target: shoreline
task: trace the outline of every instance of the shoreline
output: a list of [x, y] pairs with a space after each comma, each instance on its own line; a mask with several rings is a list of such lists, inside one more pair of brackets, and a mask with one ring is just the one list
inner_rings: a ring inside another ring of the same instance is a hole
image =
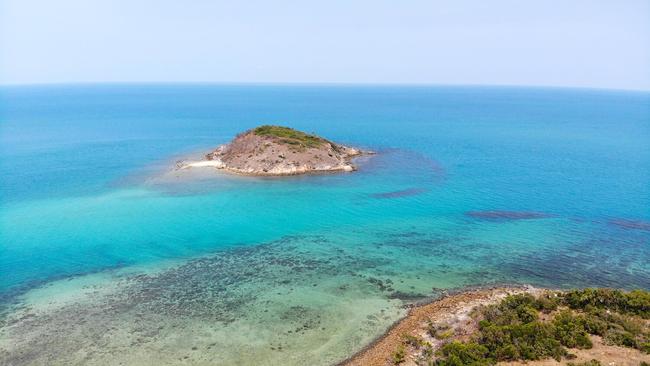
[[304, 175], [312, 175], [348, 172], [352, 172], [357, 170], [357, 168], [351, 165], [344, 165], [326, 169], [302, 170], [297, 170], [289, 172], [278, 173], [250, 172], [230, 167], [218, 160], [202, 160], [200, 161], [191, 161], [187, 162], [183, 161], [179, 167], [178, 164], [175, 170], [184, 170], [194, 168], [214, 168], [218, 171], [222, 171], [228, 174], [251, 177], [278, 177]]
[[262, 176], [286, 176], [319, 173], [351, 172], [357, 170], [351, 161], [356, 157], [370, 153], [360, 149], [339, 144], [311, 133], [306, 133], [286, 126], [270, 125], [262, 125], [237, 134], [230, 142], [221, 145], [207, 153], [200, 161], [177, 162], [177, 170], [195, 167], [210, 167], [241, 175]]
[[[185, 160], [183, 159], [174, 161], [175, 166], [171, 171], [178, 171], [189, 170], [193, 168], [214, 168], [215, 171], [222, 172], [230, 175], [246, 177], [260, 177], [264, 178], [271, 177], [287, 177], [303, 175], [323, 175], [341, 173], [350, 173], [358, 170], [359, 160], [365, 158], [378, 154], [374, 151], [370, 150], [359, 150], [358, 154], [350, 157], [346, 164], [324, 169], [314, 169], [310, 170], [304, 169], [299, 169], [289, 172], [272, 172], [246, 171], [229, 166], [220, 160]], [[364, 165], [362, 160], [361, 165]]]
[[470, 312], [475, 306], [496, 302], [508, 295], [527, 292], [534, 293], [546, 290], [528, 285], [516, 285], [481, 286], [470, 286], [444, 291], [441, 297], [417, 304], [410, 305], [410, 309], [405, 316], [394, 323], [380, 336], [351, 356], [340, 362], [335, 366], [379, 366], [392, 365], [390, 359], [393, 353], [402, 342], [404, 334], [416, 331], [427, 318], [453, 317], [460, 312]]
[[[427, 359], [431, 362], [430, 357], [450, 341], [468, 342], [475, 337], [480, 325], [474, 318], [476, 309], [488, 305], [498, 304], [509, 295], [528, 294], [537, 297], [550, 292], [564, 292], [564, 290], [536, 287], [529, 285], [514, 285], [504, 284], [488, 287], [464, 287], [445, 292], [441, 297], [425, 303], [412, 305], [406, 315], [394, 323], [380, 336], [351, 356], [340, 362], [335, 366], [416, 366], [423, 365], [422, 343], [411, 342], [425, 342], [429, 348]], [[589, 347], [566, 347], [572, 357], [564, 357], [560, 360], [545, 358], [529, 360], [499, 361], [496, 365], [511, 366], [539, 366], [586, 365], [595, 362], [599, 365], [639, 366], [650, 362], [650, 354], [634, 348], [617, 343], [613, 344], [604, 336], [592, 333], [588, 336], [591, 342]], [[453, 332], [450, 336], [433, 336], [429, 333], [433, 324], [437, 327], [444, 325]]]

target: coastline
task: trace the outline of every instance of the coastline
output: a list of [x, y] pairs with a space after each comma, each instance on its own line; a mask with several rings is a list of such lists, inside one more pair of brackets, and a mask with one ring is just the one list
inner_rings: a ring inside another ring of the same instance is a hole
[[344, 165], [339, 165], [327, 168], [311, 169], [297, 169], [290, 171], [274, 172], [252, 171], [248, 171], [231, 167], [220, 160], [193, 160], [181, 159], [174, 162], [172, 172], [188, 171], [196, 168], [200, 169], [205, 168], [213, 168], [212, 170], [225, 173], [232, 176], [253, 177], [286, 177], [304, 175], [323, 175], [341, 173], [348, 173], [356, 171], [364, 164], [366, 159], [377, 154], [374, 150], [359, 150], [359, 153], [353, 156], [350, 156]]
[[[425, 342], [429, 341], [430, 352], [434, 354], [448, 342], [453, 341], [468, 342], [477, 332], [478, 324], [472, 317], [478, 307], [496, 304], [510, 295], [529, 294], [536, 297], [554, 291], [553, 289], [539, 288], [528, 285], [504, 285], [493, 287], [468, 287], [444, 293], [441, 297], [428, 302], [414, 305], [402, 319], [398, 320], [382, 335], [353, 355], [337, 364], [337, 366], [389, 366], [393, 365], [412, 366], [423, 365], [421, 344], [409, 343], [414, 341]], [[563, 358], [559, 361], [552, 358], [544, 358], [536, 360], [501, 361], [496, 364], [504, 366], [546, 366], [569, 365], [586, 365], [598, 361], [598, 365], [636, 366], [650, 363], [650, 355], [637, 349], [615, 345], [601, 336], [591, 335], [592, 346], [586, 348], [578, 347], [569, 349], [573, 357]], [[434, 324], [445, 324], [452, 332], [449, 339], [431, 337], [427, 330]], [[400, 360], [395, 359], [397, 352], [401, 352]]]
[[357, 169], [352, 163], [353, 158], [368, 153], [356, 148], [338, 144], [314, 134], [303, 132], [289, 127], [273, 125], [261, 125], [238, 134], [231, 142], [219, 146], [205, 155], [204, 159], [194, 162], [177, 162], [177, 169], [183, 169], [195, 167], [210, 167], [241, 175], [264, 176], [287, 176], [314, 173], [351, 172]]
[[395, 350], [402, 343], [403, 335], [419, 331], [423, 322], [429, 319], [435, 318], [442, 319], [467, 314], [476, 306], [492, 303], [504, 298], [508, 295], [527, 292], [534, 293], [544, 290], [530, 286], [507, 285], [494, 287], [470, 287], [446, 292], [443, 296], [421, 304], [414, 305], [403, 318], [396, 322], [382, 335], [353, 355], [337, 364], [337, 366], [380, 366], [391, 365], [390, 359]]
[[176, 168], [176, 170], [182, 170], [194, 168], [211, 168], [231, 174], [243, 176], [258, 177], [277, 177], [286, 176], [305, 175], [326, 174], [330, 173], [351, 172], [357, 170], [355, 166], [349, 165], [344, 165], [323, 169], [316, 169], [312, 170], [302, 169], [298, 169], [291, 171], [273, 172], [247, 171], [231, 167], [228, 166], [219, 160], [202, 160], [200, 161], [196, 161], [182, 162], [181, 165]]

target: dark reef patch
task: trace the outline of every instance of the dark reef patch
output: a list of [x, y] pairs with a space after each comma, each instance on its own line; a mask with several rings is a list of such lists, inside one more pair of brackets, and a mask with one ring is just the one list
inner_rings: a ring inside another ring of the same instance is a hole
[[[606, 224], [598, 227], [601, 231], [582, 241], [570, 243], [562, 242], [550, 248], [544, 241], [529, 243], [513, 243], [496, 239], [477, 241], [463, 227], [442, 232], [416, 226], [397, 228], [355, 227], [352, 232], [364, 234], [362, 245], [343, 233], [337, 236], [309, 235], [285, 236], [278, 240], [256, 245], [231, 248], [154, 273], [119, 275], [116, 291], [90, 293], [92, 307], [85, 303], [71, 303], [49, 312], [32, 312], [26, 308], [20, 313], [6, 313], [0, 317], [0, 333], [25, 342], [0, 350], [0, 364], [32, 364], [54, 359], [60, 364], [71, 364], [72, 356], [83, 351], [89, 361], [125, 351], [111, 339], [124, 339], [125, 347], [143, 349], [157, 345], [170, 334], [187, 334], [188, 324], [204, 324], [216, 329], [238, 325], [238, 320], [245, 319], [257, 325], [271, 318], [280, 320], [273, 330], [278, 336], [265, 348], [280, 352], [290, 351], [292, 342], [331, 326], [325, 308], [306, 299], [320, 293], [336, 298], [351, 296], [391, 299], [396, 304], [407, 306], [438, 296], [446, 290], [432, 287], [524, 283], [552, 287], [601, 287], [650, 288], [650, 269], [644, 259], [650, 257], [647, 232], [634, 230], [626, 234]], [[186, 347], [191, 358], [199, 354], [217, 363], [223, 349], [193, 342]], [[368, 314], [367, 324], [380, 315]], [[511, 246], [513, 250], [494, 250], [502, 246]], [[502, 220], [504, 215], [500, 210], [495, 219]], [[514, 218], [520, 219], [523, 213], [515, 212]], [[524, 212], [523, 218], [531, 218], [530, 213]], [[292, 296], [301, 291], [307, 296]]]
[[570, 245], [562, 249], [542, 250], [513, 256], [503, 263], [498, 264], [502, 271], [516, 280], [543, 286], [571, 288], [578, 287], [605, 287], [629, 289], [641, 288], [646, 289], [650, 288], [650, 268], [639, 264], [637, 255], [650, 256], [650, 249], [642, 238], [623, 243], [615, 240], [595, 239]]
[[607, 221], [612, 225], [622, 228], [627, 229], [650, 231], [650, 222], [641, 220], [617, 219], [612, 219]]
[[420, 188], [411, 188], [402, 190], [386, 192], [372, 194], [371, 197], [380, 199], [393, 198], [405, 197], [409, 196], [413, 196], [425, 193], [428, 189]]
[[[45, 313], [33, 313], [26, 307], [23, 312], [13, 313], [5, 312], [0, 323], [0, 334], [10, 335], [26, 341], [7, 349], [0, 348], [0, 363], [17, 365], [39, 363], [44, 360], [54, 360], [61, 364], [71, 364], [77, 352], [84, 352], [89, 360], [100, 359], [107, 354], [122, 352], [121, 346], [107, 341], [113, 338], [128, 337], [129, 347], [146, 347], [150, 343], [195, 323], [210, 324], [218, 329], [243, 318], [259, 318], [270, 309], [286, 324], [285, 332], [294, 336], [319, 329], [324, 326], [320, 310], [298, 303], [269, 302], [268, 294], [275, 291], [279, 295], [293, 291], [294, 286], [311, 287], [323, 278], [345, 277], [342, 281], [354, 286], [362, 283], [358, 273], [389, 263], [387, 258], [358, 258], [351, 256], [323, 236], [286, 236], [270, 243], [232, 248], [154, 273], [146, 273], [117, 277], [117, 291], [90, 293], [91, 306], [86, 302], [74, 302]], [[381, 279], [370, 288], [372, 292], [378, 293], [380, 285]], [[201, 353], [207, 357], [219, 349]], [[311, 248], [317, 248], [321, 255], [315, 256]]]
[[397, 291], [388, 295], [388, 298], [393, 299], [398, 299], [403, 301], [407, 303], [415, 303], [425, 301], [431, 298], [431, 294], [424, 294], [412, 292], [407, 292]]
[[532, 211], [523, 211], [489, 210], [484, 211], [469, 211], [465, 213], [465, 215], [473, 218], [487, 220], [501, 221], [520, 220], [539, 219], [552, 217], [552, 215], [544, 213]]

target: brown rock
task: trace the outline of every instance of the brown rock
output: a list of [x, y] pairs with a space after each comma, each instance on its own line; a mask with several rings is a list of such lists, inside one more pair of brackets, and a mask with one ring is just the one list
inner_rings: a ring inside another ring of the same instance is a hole
[[215, 167], [239, 174], [252, 175], [293, 175], [309, 173], [348, 171], [357, 170], [352, 163], [352, 159], [364, 153], [361, 150], [341, 145], [315, 135], [309, 134], [286, 127], [265, 125], [247, 131], [239, 135], [231, 142], [221, 146], [206, 155], [207, 159], [214, 162]]

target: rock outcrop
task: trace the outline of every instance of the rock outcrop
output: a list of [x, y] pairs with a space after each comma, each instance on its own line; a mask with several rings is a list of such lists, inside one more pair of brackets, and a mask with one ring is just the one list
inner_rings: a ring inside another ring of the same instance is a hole
[[247, 131], [238, 135], [229, 143], [221, 146], [206, 155], [207, 161], [192, 163], [187, 166], [211, 166], [238, 174], [253, 175], [267, 175], [272, 176], [305, 174], [310, 173], [355, 171], [356, 167], [352, 164], [352, 159], [364, 153], [358, 149], [341, 145], [315, 135], [302, 132], [286, 127], [265, 125]]

